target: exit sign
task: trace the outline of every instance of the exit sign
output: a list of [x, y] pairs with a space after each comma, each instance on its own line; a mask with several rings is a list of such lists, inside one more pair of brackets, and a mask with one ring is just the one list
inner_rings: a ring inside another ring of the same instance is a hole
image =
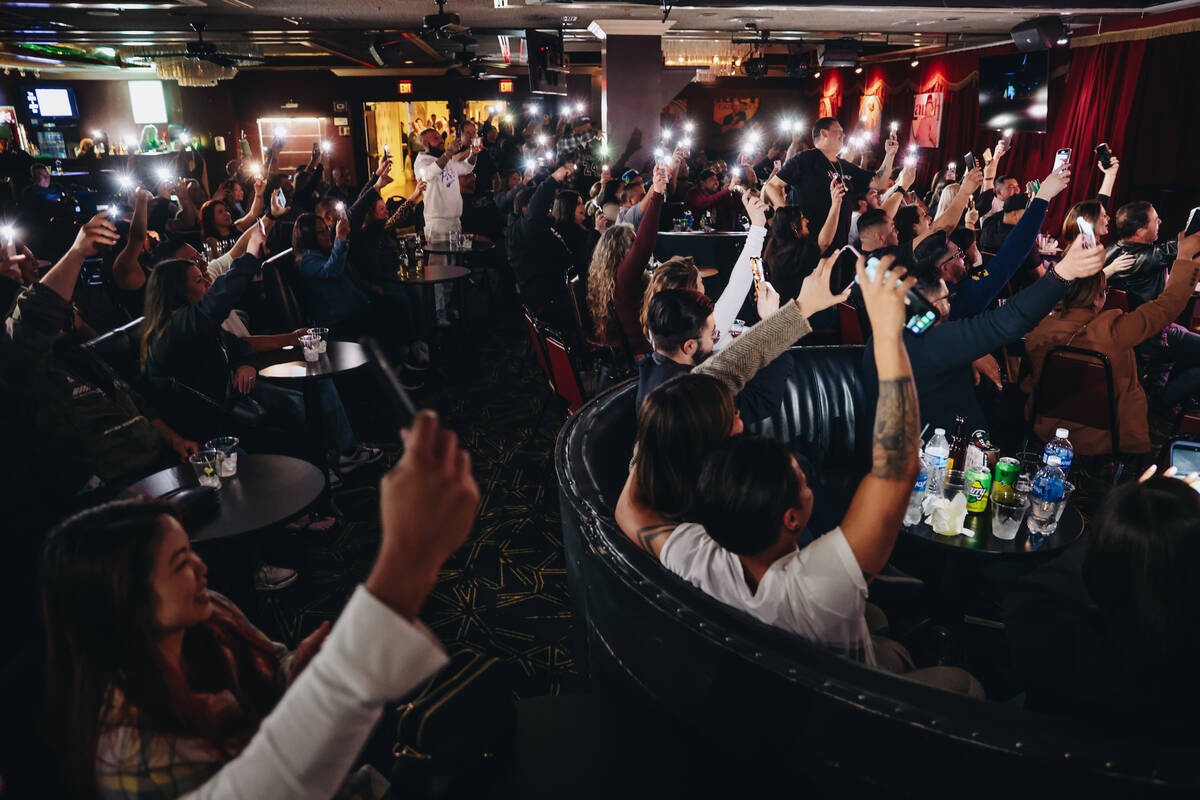
[[413, 85], [411, 80], [401, 80], [398, 84], [398, 88], [399, 94], [404, 95], [411, 94], [413, 89]]
[[499, 91], [502, 93], [511, 93], [514, 89], [514, 81], [511, 79], [503, 79], [499, 81]]

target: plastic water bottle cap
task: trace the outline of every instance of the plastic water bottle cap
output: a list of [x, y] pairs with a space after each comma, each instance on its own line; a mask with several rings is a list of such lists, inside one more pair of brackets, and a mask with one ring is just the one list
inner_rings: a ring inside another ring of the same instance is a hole
[[1068, 438], [1069, 434], [1068, 429], [1064, 428], [1057, 428], [1055, 433], [1057, 438], [1064, 439]]
[[944, 428], [935, 428], [935, 436], [938, 435], [944, 435], [946, 432]]
[[1061, 458], [1056, 455], [1050, 455], [1047, 460], [1047, 465], [1057, 467], [1061, 466]]

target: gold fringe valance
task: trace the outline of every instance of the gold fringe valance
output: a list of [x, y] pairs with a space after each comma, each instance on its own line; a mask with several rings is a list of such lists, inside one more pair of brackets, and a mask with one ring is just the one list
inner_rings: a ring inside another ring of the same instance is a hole
[[1147, 27], [1115, 31], [1073, 38], [1070, 44], [1071, 48], [1094, 46], [1102, 44], [1127, 41], [1142, 41], [1200, 31], [1200, 17]]

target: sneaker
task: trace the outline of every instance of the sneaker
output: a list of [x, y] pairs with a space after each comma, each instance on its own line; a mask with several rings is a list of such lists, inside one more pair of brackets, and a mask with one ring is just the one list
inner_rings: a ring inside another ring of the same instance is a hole
[[275, 591], [286, 587], [295, 582], [299, 576], [296, 570], [268, 565], [263, 565], [254, 574], [254, 586], [257, 591]]
[[378, 461], [382, 456], [382, 450], [378, 448], [364, 446], [360, 444], [352, 454], [340, 456], [338, 465], [341, 472], [346, 473], [351, 472], [361, 466]]

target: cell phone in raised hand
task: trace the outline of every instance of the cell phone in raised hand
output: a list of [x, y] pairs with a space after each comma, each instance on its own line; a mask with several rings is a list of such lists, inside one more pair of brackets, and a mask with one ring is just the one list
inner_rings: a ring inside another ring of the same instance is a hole
[[[905, 302], [908, 312], [908, 317], [905, 323], [905, 328], [915, 335], [922, 334], [935, 324], [940, 315], [934, 306], [914, 288], [910, 288], [907, 292]], [[873, 280], [880, 263], [880, 258], [872, 257], [866, 261], [865, 271], [869, 279]], [[847, 245], [844, 249], [858, 254], [857, 250]], [[897, 280], [897, 286], [903, 281]]]
[[1092, 223], [1084, 217], [1080, 216], [1076, 218], [1076, 223], [1085, 246], [1090, 247], [1096, 246], [1097, 240]]
[[1180, 440], [1171, 443], [1169, 454], [1170, 466], [1176, 467], [1179, 474], [1186, 475], [1196, 472], [1200, 472], [1200, 443]]
[[411, 425], [418, 411], [417, 407], [395, 371], [379, 343], [372, 337], [363, 337], [359, 342], [366, 352], [369, 366], [379, 381], [384, 392], [400, 417], [401, 428]]
[[384, 143], [383, 150], [383, 154], [385, 159], [391, 159], [390, 150], [390, 145]]
[[1069, 163], [1072, 151], [1072, 148], [1062, 148], [1056, 151], [1053, 170], [1057, 170]]
[[762, 289], [762, 285], [765, 279], [760, 259], [753, 256], [750, 260], [750, 265], [754, 282], [755, 294], [756, 301], [760, 295]]
[[1111, 167], [1112, 161], [1112, 154], [1108, 144], [1106, 143], [1102, 143], [1095, 148], [1098, 161], [1103, 168], [1107, 169]]
[[964, 166], [964, 172], [968, 172], [974, 169], [977, 164], [975, 156], [973, 152], [968, 152], [963, 156]]
[[1184, 230], [1184, 236], [1190, 236], [1200, 231], [1200, 207], [1196, 207], [1191, 210], [1186, 224]]
[[276, 203], [279, 207], [286, 207], [287, 203], [286, 196], [282, 189], [283, 188], [277, 188], [274, 194], [274, 196]]

